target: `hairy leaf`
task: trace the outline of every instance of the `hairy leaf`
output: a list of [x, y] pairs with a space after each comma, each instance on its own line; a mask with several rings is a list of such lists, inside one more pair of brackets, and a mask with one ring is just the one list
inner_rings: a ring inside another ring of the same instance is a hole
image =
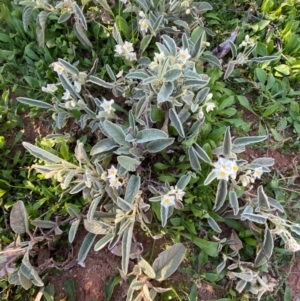
[[13, 206], [10, 215], [10, 225], [13, 231], [17, 234], [22, 234], [28, 231], [28, 217], [26, 209], [24, 205], [23, 201], [17, 201]]

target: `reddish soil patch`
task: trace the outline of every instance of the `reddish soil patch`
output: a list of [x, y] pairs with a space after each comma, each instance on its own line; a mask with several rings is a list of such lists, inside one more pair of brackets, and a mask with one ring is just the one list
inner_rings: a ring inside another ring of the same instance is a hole
[[296, 257], [296, 259], [291, 272], [288, 278], [289, 287], [290, 287], [292, 293], [293, 299], [291, 300], [296, 301], [300, 301], [300, 257]]

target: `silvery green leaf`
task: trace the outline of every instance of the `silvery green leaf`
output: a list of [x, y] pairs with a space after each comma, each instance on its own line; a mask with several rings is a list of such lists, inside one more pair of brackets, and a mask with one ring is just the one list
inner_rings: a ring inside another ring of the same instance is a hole
[[9, 284], [20, 285], [21, 285], [18, 272], [20, 271], [17, 270], [13, 272], [14, 273], [9, 274], [8, 279]]
[[[35, 8], [36, 7], [30, 6], [26, 6], [23, 11], [22, 15], [22, 19], [24, 30], [27, 31], [29, 23], [30, 23], [30, 18], [32, 13]], [[34, 3], [36, 2], [31, 1]]]
[[[126, 301], [135, 301], [133, 298], [134, 292], [135, 292], [133, 288], [130, 286], [133, 285], [135, 282], [135, 280], [133, 280], [130, 285], [128, 290], [127, 293]], [[138, 301], [140, 300], [135, 300]]]
[[191, 178], [191, 175], [183, 175], [178, 181], [176, 186], [177, 186], [178, 189], [182, 189], [182, 190], [186, 187], [189, 182]]
[[37, 21], [36, 32], [39, 45], [39, 46], [44, 47], [45, 41], [45, 35], [46, 23], [49, 13], [46, 11], [41, 11], [38, 15]]
[[86, 34], [86, 30], [85, 30], [83, 25], [77, 21], [78, 22], [75, 22], [74, 26], [73, 26], [75, 34], [80, 42], [84, 47], [89, 48], [87, 49], [93, 48], [93, 46], [88, 38]]
[[83, 190], [86, 186], [84, 182], [81, 182], [79, 183], [73, 187], [69, 193], [71, 194], [75, 194]]
[[179, 69], [171, 69], [167, 71], [164, 75], [165, 81], [170, 81], [170, 82], [174, 81], [180, 77], [182, 73], [183, 72]]
[[55, 122], [58, 129], [62, 129], [66, 124], [68, 120], [69, 115], [67, 113], [63, 112], [58, 112], [55, 117]]
[[150, 8], [146, 0], [137, 0], [135, 1], [143, 10], [143, 11], [147, 12], [149, 9]]
[[189, 147], [188, 149], [188, 153], [189, 159], [192, 169], [197, 170], [201, 170], [201, 166], [197, 155], [196, 152], [193, 147]]
[[87, 31], [87, 25], [86, 20], [82, 11], [79, 6], [78, 6], [76, 2], [74, 2], [73, 5], [74, 12], [76, 16], [80, 21], [84, 29]]
[[118, 156], [117, 159], [118, 163], [124, 168], [129, 171], [133, 171], [132, 172], [136, 171], [137, 166], [139, 166], [141, 162], [139, 160], [132, 158], [128, 156], [126, 156], [120, 155], [122, 156]]
[[160, 202], [161, 200], [161, 196], [157, 196], [149, 198], [149, 201], [152, 202]]
[[274, 164], [274, 160], [273, 158], [263, 157], [264, 158], [259, 158], [255, 159], [250, 163], [252, 164], [256, 164], [266, 166], [273, 166]]
[[241, 279], [247, 282], [251, 282], [255, 279], [254, 278], [252, 274], [248, 274], [244, 273], [233, 272], [233, 275], [240, 279]]
[[267, 136], [249, 136], [247, 137], [243, 137], [237, 138], [233, 141], [233, 145], [236, 146], [243, 146], [248, 145], [253, 143], [257, 143], [263, 141], [267, 139]]
[[224, 75], [224, 79], [226, 79], [230, 76], [234, 69], [236, 64], [236, 62], [231, 60], [232, 61], [228, 61], [230, 62], [228, 63], [226, 71]]
[[233, 153], [241, 153], [245, 151], [245, 146], [237, 146], [233, 145], [232, 150]]
[[[152, 35], [145, 35], [142, 40], [140, 46], [140, 54], [142, 55], [149, 45], [152, 39]], [[139, 64], [141, 65], [141, 63], [139, 60]]]
[[223, 144], [223, 155], [226, 157], [230, 156], [231, 154], [232, 145], [231, 140], [230, 127], [227, 127], [225, 132]]
[[160, 213], [162, 226], [165, 227], [166, 224], [168, 219], [169, 212], [168, 212], [172, 206], [168, 207], [165, 207], [161, 205]]
[[130, 203], [126, 202], [125, 200], [120, 197], [117, 198], [117, 203], [118, 207], [124, 211], [125, 212], [126, 212], [130, 211], [134, 209], [134, 206]]
[[[175, 20], [174, 23], [175, 24], [184, 28], [186, 29], [190, 28], [187, 26], [189, 26], [187, 22], [182, 20]], [[184, 49], [186, 49], [185, 47]]]
[[210, 78], [207, 76], [201, 76], [203, 77], [198, 79], [194, 78], [188, 79], [184, 79], [184, 81], [183, 83], [185, 87], [191, 87], [195, 89], [200, 89], [207, 85], [209, 81]]
[[189, 112], [189, 108], [188, 106], [184, 106], [180, 112], [179, 111], [178, 116], [182, 124], [184, 124], [188, 119], [191, 115]]
[[108, 234], [103, 237], [95, 244], [94, 249], [96, 251], [98, 251], [105, 247], [112, 239], [114, 234], [110, 233]]
[[300, 225], [292, 225], [290, 228], [290, 230], [294, 232], [295, 233], [300, 236]]
[[138, 133], [136, 136], [136, 142], [139, 143], [143, 143], [153, 141], [155, 140], [168, 138], [168, 136], [164, 131], [156, 129], [146, 129], [138, 132]]
[[17, 101], [18, 101], [25, 104], [41, 108], [46, 109], [53, 109], [53, 105], [47, 103], [42, 101], [37, 100], [24, 97], [17, 97]]
[[138, 159], [142, 159], [144, 158], [143, 155], [143, 151], [142, 149], [137, 147], [134, 147], [129, 149], [129, 153], [134, 156], [134, 157]]
[[280, 57], [276, 56], [265, 56], [261, 57], [252, 58], [248, 61], [259, 63], [269, 62], [275, 60], [280, 59]]
[[140, 256], [139, 259], [138, 264], [139, 266], [146, 275], [152, 279], [156, 278], [155, 277], [155, 272], [151, 266], [146, 260], [141, 257], [143, 256]]
[[215, 65], [221, 70], [222, 70], [222, 67], [220, 61], [216, 56], [208, 54], [206, 54], [202, 56], [203, 60]]
[[253, 207], [249, 205], [246, 205], [243, 211], [243, 214], [247, 214], [245, 213], [249, 214], [248, 213], [252, 214], [253, 212]]
[[212, 229], [218, 233], [221, 233], [222, 231], [214, 219], [210, 217], [207, 218], [208, 223]]
[[77, 258], [78, 264], [84, 267], [84, 260], [85, 260], [88, 253], [96, 237], [96, 234], [90, 233], [88, 233], [85, 237], [83, 242], [78, 253], [78, 257]]
[[10, 213], [10, 225], [13, 231], [17, 234], [22, 234], [28, 231], [28, 217], [26, 209], [23, 202], [19, 200], [14, 204]]
[[[98, 0], [95, 2], [98, 2], [102, 7], [104, 9], [109, 12], [113, 17], [114, 15], [109, 4], [108, 4], [107, 0]], [[119, 42], [120, 41], [116, 40], [118, 43], [119, 45]]]
[[95, 144], [92, 148], [90, 152], [90, 155], [94, 155], [105, 152], [109, 151], [119, 146], [118, 145], [114, 140], [115, 139], [109, 138], [104, 138], [106, 139], [101, 140]]
[[243, 219], [247, 219], [254, 222], [261, 224], [264, 224], [266, 222], [267, 218], [264, 216], [258, 214], [242, 213], [242, 217]]
[[116, 81], [117, 80], [114, 73], [111, 68], [107, 63], [105, 66], [105, 67], [108, 74], [111, 79], [111, 80]]
[[117, 124], [115, 124], [108, 120], [105, 120], [103, 124], [106, 131], [113, 140], [120, 145], [123, 145], [126, 146], [130, 144], [125, 140], [126, 135], [122, 128]]
[[27, 289], [31, 288], [32, 284], [33, 284], [31, 280], [30, 280], [26, 277], [24, 275], [19, 268], [18, 272], [19, 280], [22, 287], [23, 288], [26, 290], [29, 290]]
[[258, 200], [258, 204], [259, 208], [262, 208], [264, 210], [268, 210], [270, 209], [270, 205], [268, 201], [268, 198], [263, 189], [263, 186], [259, 186], [257, 190]]
[[107, 224], [100, 221], [95, 221], [97, 220], [88, 221], [86, 218], [84, 221], [84, 226], [87, 231], [94, 234], [99, 235], [99, 234], [102, 235], [108, 234], [111, 230], [111, 226]]
[[141, 180], [140, 176], [132, 175], [131, 175], [129, 180], [127, 186], [124, 199], [125, 199], [126, 202], [130, 204], [133, 204], [136, 196], [139, 190], [140, 190]]
[[169, 111], [169, 117], [172, 124], [175, 128], [180, 136], [180, 137], [184, 138], [185, 136], [184, 130], [181, 122], [179, 118], [175, 109], [174, 108], [170, 108]]
[[171, 55], [175, 57], [177, 53], [177, 47], [175, 41], [173, 39], [166, 35], [162, 35], [161, 38], [163, 39], [164, 43], [168, 49]]
[[157, 95], [157, 99], [158, 103], [166, 102], [172, 93], [174, 88], [173, 83], [169, 82], [164, 82], [158, 94]]
[[175, 139], [173, 138], [168, 138], [164, 139], [158, 139], [154, 141], [149, 142], [146, 146], [146, 150], [150, 153], [155, 153], [159, 152], [163, 150], [169, 146], [173, 144]]
[[120, 229], [121, 224], [120, 222], [116, 222], [115, 224], [115, 228], [114, 235], [110, 242], [108, 246], [108, 249], [111, 250], [117, 245], [121, 237], [122, 236], [118, 234], [118, 233]]
[[70, 17], [73, 15], [69, 12], [67, 11], [63, 13], [59, 18], [57, 22], [58, 24], [63, 23], [70, 19]]
[[89, 209], [87, 215], [87, 219], [88, 221], [92, 221], [94, 217], [94, 214], [97, 208], [102, 197], [103, 196], [99, 196], [95, 198], [94, 198], [89, 207]]
[[120, 147], [115, 151], [114, 152], [115, 154], [120, 155], [130, 155], [130, 151], [128, 150], [130, 150], [130, 146], [122, 146], [124, 147]]
[[217, 190], [216, 198], [215, 203], [213, 209], [214, 211], [218, 211], [224, 204], [226, 199], [227, 193], [227, 182], [228, 181], [220, 179]]
[[133, 225], [132, 225], [124, 231], [122, 241], [122, 271], [123, 271], [126, 276], [128, 271], [129, 260], [131, 248], [133, 231]]
[[216, 270], [218, 275], [219, 274], [220, 274], [226, 266], [226, 261], [222, 261], [217, 267]]
[[238, 281], [236, 286], [236, 290], [240, 293], [243, 291], [247, 284], [247, 281], [241, 279], [241, 280]]
[[151, 62], [151, 60], [147, 57], [141, 57], [138, 61], [138, 65], [144, 67], [149, 66]]
[[164, 20], [164, 16], [162, 13], [156, 20], [154, 24], [152, 26], [153, 30], [155, 31], [159, 30], [159, 28], [163, 22]]
[[256, 268], [262, 265], [267, 262], [267, 260], [271, 257], [273, 252], [274, 244], [273, 238], [270, 230], [266, 227], [264, 235], [264, 240], [262, 245], [262, 249], [258, 252], [254, 263]]
[[191, 54], [191, 57], [195, 59], [197, 59], [199, 58], [201, 54], [203, 49], [203, 45], [205, 37], [206, 35], [204, 30], [200, 35], [195, 43], [194, 48]]
[[153, 263], [152, 267], [156, 274], [155, 280], [161, 281], [165, 280], [173, 274], [177, 269], [180, 264], [184, 258], [186, 251], [186, 249], [183, 244], [179, 243], [177, 243], [161, 253], [158, 256]]
[[58, 225], [56, 223], [52, 221], [36, 219], [36, 220], [31, 221], [31, 224], [35, 226], [36, 227], [44, 228], [46, 229], [50, 229]]
[[237, 215], [239, 211], [239, 205], [237, 196], [235, 191], [234, 190], [230, 190], [229, 193], [229, 198], [230, 206], [232, 207], [234, 215]]
[[230, 41], [228, 41], [228, 43], [231, 49], [232, 55], [232, 57], [236, 57], [237, 55], [237, 47], [234, 45], [236, 44], [234, 44]]
[[170, 53], [168, 49], [162, 44], [158, 42], [156, 42], [156, 44], [160, 52], [163, 53], [165, 57], [169, 57], [170, 55]]
[[126, 75], [125, 77], [131, 79], [138, 79], [142, 80], [147, 78], [150, 76], [143, 70], [138, 70], [131, 72]]
[[212, 10], [213, 8], [209, 3], [205, 2], [192, 2], [192, 6], [195, 6], [200, 12], [204, 12], [208, 10]]
[[27, 258], [24, 257], [22, 261], [22, 263], [20, 267], [20, 271], [27, 279], [32, 281], [33, 284], [39, 287], [40, 287], [44, 286], [44, 284], [36, 271]]
[[95, 76], [91, 75], [92, 76], [89, 76], [88, 82], [91, 82], [95, 84], [103, 87], [106, 88], [110, 89], [114, 87], [114, 84], [106, 82], [103, 80]]
[[284, 213], [284, 209], [281, 204], [274, 199], [269, 197], [268, 196], [268, 201], [270, 205], [274, 208], [275, 208], [281, 212]]
[[80, 223], [80, 219], [77, 219], [71, 223], [71, 226], [68, 233], [68, 239], [69, 243], [72, 243], [73, 242], [78, 229]]
[[188, 49], [188, 50], [190, 54], [190, 46], [188, 38], [185, 32], [182, 36], [182, 44], [184, 49]]
[[216, 180], [217, 175], [216, 177], [216, 173], [214, 169], [208, 174], [208, 175], [204, 182], [204, 186], [206, 186], [210, 184], [215, 178]]
[[77, 75], [79, 74], [79, 71], [75, 66], [64, 60], [59, 58], [58, 61], [61, 65], [71, 73]]
[[233, 270], [238, 268], [240, 266], [238, 264], [234, 263], [230, 265], [226, 268], [229, 270]]
[[195, 104], [196, 104], [200, 105], [205, 99], [207, 96], [209, 92], [210, 88], [206, 87], [202, 89], [197, 93], [197, 94], [195, 98]]
[[197, 156], [203, 161], [210, 164], [211, 162], [211, 160], [203, 148], [202, 148], [196, 143], [194, 143], [193, 146], [192, 146]]
[[76, 99], [80, 96], [78, 94], [75, 90], [74, 87], [68, 78], [63, 74], [60, 74], [58, 75], [62, 85], [64, 89], [69, 91], [72, 97]]

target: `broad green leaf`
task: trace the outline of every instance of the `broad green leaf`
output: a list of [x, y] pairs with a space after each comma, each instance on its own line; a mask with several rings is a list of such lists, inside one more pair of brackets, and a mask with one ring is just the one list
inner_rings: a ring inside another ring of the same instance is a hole
[[26, 209], [24, 205], [23, 201], [17, 201], [13, 206], [11, 211], [10, 214], [10, 225], [13, 231], [17, 234], [22, 234], [28, 231], [28, 217]]
[[181, 122], [180, 119], [177, 114], [175, 109], [174, 108], [170, 108], [169, 111], [169, 116], [172, 124], [175, 128], [180, 136], [180, 137], [184, 138], [185, 136], [184, 130]]
[[218, 185], [216, 197], [215, 203], [213, 209], [214, 211], [218, 211], [224, 204], [226, 199], [227, 193], [227, 181], [225, 180], [220, 180]]
[[[102, 140], [101, 140], [95, 144], [92, 148], [90, 152], [90, 155], [94, 155], [99, 154], [105, 152], [106, 152], [115, 148], [119, 146], [118, 145], [114, 140], [115, 139], [110, 138], [106, 138]], [[123, 135], [122, 136], [123, 138]]]
[[115, 84], [109, 83], [95, 76], [91, 75], [90, 75], [88, 79], [88, 82], [91, 82], [97, 85], [101, 86], [105, 88], [111, 89], [115, 86], [113, 85]]
[[177, 269], [180, 264], [184, 258], [186, 251], [186, 249], [183, 244], [179, 243], [177, 243], [161, 253], [158, 256], [153, 263], [152, 267], [156, 274], [155, 279], [159, 281], [165, 280], [173, 274]]
[[157, 102], [160, 103], [167, 101], [171, 94], [172, 94], [174, 87], [172, 82], [164, 82], [158, 94], [157, 95]]
[[53, 107], [52, 105], [42, 101], [37, 100], [24, 97], [17, 97], [17, 101], [21, 102], [22, 103], [36, 107], [37, 107], [50, 110], [51, 109], [53, 109]]
[[149, 263], [144, 259], [140, 256], [139, 259], [140, 257], [138, 264], [139, 266], [146, 275], [151, 278], [154, 279], [156, 275], [155, 272]]
[[128, 272], [129, 258], [131, 249], [133, 230], [133, 225], [130, 226], [130, 227], [125, 230], [123, 235], [122, 242], [122, 271], [123, 271], [126, 276]]
[[173, 144], [175, 139], [173, 138], [169, 138], [165, 139], [158, 139], [154, 141], [149, 142], [146, 146], [146, 150], [150, 153], [155, 153], [159, 152], [163, 150], [169, 146]]
[[80, 219], [77, 219], [71, 223], [71, 226], [68, 233], [68, 239], [69, 243], [72, 243], [73, 242], [78, 229], [80, 223]]
[[133, 203], [138, 192], [140, 190], [141, 180], [140, 176], [132, 175], [131, 176], [128, 182], [124, 198], [127, 203], [132, 204], [134, 204]]
[[115, 124], [108, 120], [105, 120], [103, 124], [105, 129], [109, 135], [114, 141], [120, 145], [129, 145], [129, 144], [125, 139], [126, 136], [125, 133], [121, 127], [117, 124]]
[[136, 142], [139, 143], [143, 143], [152, 141], [160, 139], [168, 138], [168, 136], [164, 131], [156, 129], [147, 129], [139, 131], [136, 137]]
[[128, 156], [121, 156], [123, 155], [117, 157], [117, 159], [118, 163], [124, 168], [129, 171], [133, 171], [132, 172], [136, 171], [137, 166], [139, 166], [141, 162], [139, 160], [132, 158]]
[[84, 260], [85, 260], [90, 249], [96, 237], [96, 234], [90, 233], [88, 233], [85, 237], [80, 248], [80, 249], [78, 253], [78, 257], [77, 258], [78, 264], [84, 267]]
[[127, 40], [131, 40], [129, 39], [131, 38], [129, 33], [130, 32], [129, 27], [126, 20], [119, 15], [117, 15], [115, 19], [115, 21], [118, 27], [119, 31], [123, 33], [123, 34]]
[[56, 223], [52, 221], [36, 219], [36, 220], [31, 221], [31, 224], [37, 227], [48, 229], [50, 229], [58, 225]]
[[251, 106], [247, 98], [248, 97], [246, 97], [242, 95], [238, 95], [237, 97], [240, 104], [242, 106], [257, 116], [258, 116], [254, 111]]
[[203, 148], [202, 148], [196, 143], [194, 144], [192, 145], [194, 146], [192, 146], [197, 156], [203, 161], [207, 163], [211, 163], [211, 160]]
[[109, 233], [111, 234], [108, 234], [103, 237], [95, 244], [94, 249], [96, 251], [98, 251], [105, 247], [112, 239], [114, 235], [115, 234]]
[[267, 139], [267, 136], [249, 136], [247, 137], [243, 137], [237, 138], [233, 141], [233, 145], [236, 146], [243, 146], [248, 145], [253, 143], [257, 143], [263, 141]]
[[227, 127], [225, 133], [223, 144], [223, 155], [226, 157], [230, 156], [231, 154], [232, 145], [231, 140], [230, 127]]

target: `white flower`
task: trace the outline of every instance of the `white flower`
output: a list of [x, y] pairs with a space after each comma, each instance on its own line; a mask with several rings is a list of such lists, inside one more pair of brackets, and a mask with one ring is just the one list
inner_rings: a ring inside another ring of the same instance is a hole
[[109, 180], [110, 185], [108, 186], [112, 187], [117, 188], [117, 189], [122, 186], [122, 183], [117, 179], [119, 178], [113, 178]]
[[124, 54], [123, 53], [123, 49], [122, 45], [118, 45], [120, 44], [116, 45], [115, 50], [116, 53], [120, 55]]
[[261, 167], [257, 167], [259, 168], [255, 168], [254, 171], [254, 177], [260, 179], [262, 174], [263, 174], [263, 168]]
[[110, 111], [114, 111], [114, 107], [113, 109], [112, 105], [114, 102], [114, 100], [112, 99], [109, 101], [108, 102], [105, 98], [104, 100], [100, 106], [104, 109], [105, 112], [110, 113], [112, 112]]
[[232, 170], [232, 162], [230, 160], [223, 158], [220, 157], [216, 163], [214, 163], [215, 168], [218, 169], [222, 169], [230, 174]]
[[198, 112], [198, 116], [200, 120], [203, 119], [204, 115], [202, 108], [200, 108]]
[[205, 104], [206, 108], [206, 111], [207, 113], [211, 111], [213, 111], [216, 106], [213, 102], [209, 102]]
[[70, 98], [70, 94], [69, 90], [66, 90], [63, 95], [62, 99], [67, 100]]
[[177, 191], [175, 195], [177, 200], [183, 201], [182, 200], [182, 199], [185, 194], [185, 192], [181, 189], [177, 189]]
[[141, 18], [145, 18], [145, 14], [142, 10], [141, 12], [140, 10], [139, 15]]
[[57, 72], [58, 75], [61, 75], [62, 74], [64, 70], [63, 66], [62, 66], [58, 63], [54, 62], [52, 65], [55, 72]]
[[237, 166], [236, 162], [228, 159], [223, 158], [219, 158], [218, 161], [219, 162], [214, 163], [215, 169], [215, 171], [217, 179], [224, 179], [227, 181], [229, 180], [229, 176], [233, 178], [235, 178], [238, 170], [238, 166]]
[[128, 54], [132, 51], [133, 51], [133, 44], [127, 41], [126, 40], [123, 46], [122, 46], [124, 51]]
[[188, 49], [181, 49], [179, 52], [179, 56], [178, 60], [182, 63], [185, 64], [187, 61], [191, 56], [188, 51]]
[[159, 62], [163, 60], [165, 56], [163, 52], [159, 52], [161, 53], [154, 53], [155, 57], [155, 59]]
[[139, 22], [140, 28], [142, 32], [147, 33], [149, 25], [148, 27], [148, 25], [147, 21], [144, 19], [143, 19], [139, 20]]
[[74, 88], [77, 93], [79, 93], [81, 90], [81, 85], [78, 81], [74, 81]]
[[116, 74], [116, 77], [119, 78], [123, 75], [123, 70], [122, 70], [120, 71]]
[[206, 96], [205, 101], [208, 101], [212, 99], [213, 98], [213, 94], [211, 93], [210, 93]]
[[42, 91], [48, 93], [53, 93], [57, 90], [57, 86], [54, 84], [47, 84], [47, 85], [46, 87], [42, 87]]
[[108, 175], [106, 177], [109, 179], [115, 179], [117, 175], [118, 170], [112, 165], [110, 169], [108, 169]]
[[127, 0], [119, 0], [124, 4], [128, 3], [127, 2]]
[[242, 47], [246, 47], [247, 46], [247, 42], [245, 41], [244, 41], [239, 45], [240, 49]]
[[238, 167], [235, 161], [232, 161], [231, 168], [231, 175], [234, 179], [236, 176], [236, 174], [238, 170]]
[[167, 208], [171, 206], [174, 206], [175, 204], [175, 197], [173, 196], [168, 195], [164, 195], [162, 196], [161, 205], [166, 208]]
[[136, 53], [134, 52], [130, 52], [129, 54], [128, 52], [128, 57], [130, 61], [134, 61], [137, 60]]
[[218, 180], [223, 179], [227, 181], [229, 180], [229, 177], [230, 173], [226, 170], [222, 168], [218, 168], [220, 169], [215, 169], [215, 173]]

